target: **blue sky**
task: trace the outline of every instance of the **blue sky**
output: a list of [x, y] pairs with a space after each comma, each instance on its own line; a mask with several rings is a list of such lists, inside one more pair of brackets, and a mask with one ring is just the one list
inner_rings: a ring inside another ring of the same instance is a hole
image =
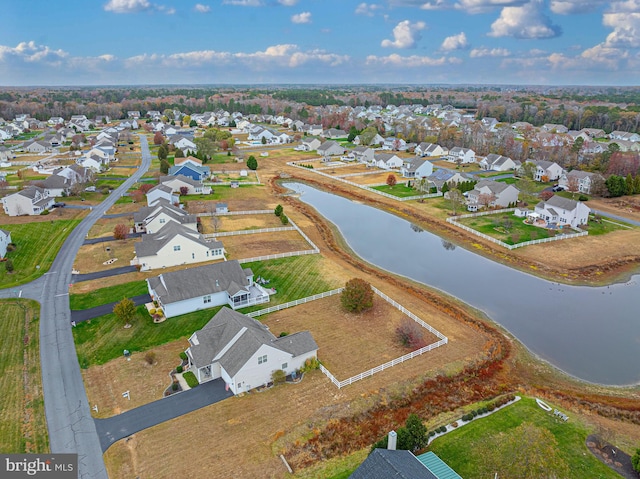
[[0, 35], [0, 86], [56, 85], [209, 84], [298, 83], [330, 84], [359, 83], [468, 83], [638, 85], [640, 77], [640, 0], [380, 0], [373, 2], [314, 0], [67, 0], [55, 3], [49, 0], [3, 1]]

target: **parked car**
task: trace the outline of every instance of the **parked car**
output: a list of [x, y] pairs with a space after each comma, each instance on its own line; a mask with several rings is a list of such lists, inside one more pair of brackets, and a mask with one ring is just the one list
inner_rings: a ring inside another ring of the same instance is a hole
[[94, 192], [96, 191], [96, 187], [94, 186], [90, 186], [84, 189], [86, 190], [84, 191], [89, 192]]
[[51, 206], [61, 208], [66, 206], [66, 203], [62, 202], [57, 202], [59, 203], [55, 203]]
[[555, 192], [564, 191], [564, 187], [561, 186], [557, 184], [552, 187], [552, 191]]

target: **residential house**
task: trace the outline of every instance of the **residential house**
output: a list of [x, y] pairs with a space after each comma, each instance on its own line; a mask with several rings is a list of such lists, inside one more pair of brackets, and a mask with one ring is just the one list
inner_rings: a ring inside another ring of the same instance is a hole
[[147, 205], [152, 206], [156, 204], [159, 200], [164, 200], [173, 205], [179, 204], [180, 201], [179, 194], [174, 194], [173, 189], [169, 186], [161, 184], [157, 185], [147, 192], [146, 196], [147, 200]]
[[195, 153], [197, 150], [197, 145], [191, 140], [181, 135], [177, 134], [172, 136], [168, 138], [169, 143], [173, 145], [176, 148], [182, 150], [185, 155], [190, 151]]
[[585, 133], [592, 139], [600, 138], [604, 138], [607, 136], [604, 130], [600, 129], [592, 128], [583, 128], [581, 131]]
[[330, 128], [324, 131], [323, 130], [322, 136], [329, 139], [347, 138], [348, 137], [348, 133], [342, 129]]
[[457, 184], [468, 181], [475, 181], [474, 177], [467, 174], [448, 170], [444, 169], [440, 169], [433, 172], [433, 174], [428, 177], [428, 180], [436, 187], [438, 191], [441, 191], [444, 184], [447, 183], [448, 185]]
[[514, 170], [517, 164], [509, 157], [491, 153], [484, 158], [478, 163], [481, 169], [485, 170], [500, 171], [505, 171]]
[[640, 142], [625, 140], [613, 140], [609, 143], [617, 143], [620, 152], [636, 152], [640, 151]]
[[134, 231], [137, 233], [144, 233], [151, 234], [159, 232], [161, 229], [172, 222], [174, 222], [184, 226], [195, 232], [198, 232], [197, 225], [198, 223], [196, 215], [190, 215], [182, 209], [175, 206], [164, 198], [160, 198], [151, 206], [143, 207], [134, 214]]
[[535, 169], [533, 176], [534, 181], [542, 182], [555, 181], [560, 178], [564, 171], [557, 163], [545, 160], [528, 160], [524, 163], [530, 163], [534, 165]]
[[44, 154], [52, 151], [52, 147], [49, 142], [32, 140], [23, 144], [23, 150], [26, 152], [36, 154]]
[[0, 258], [4, 258], [6, 256], [7, 250], [8, 245], [12, 242], [11, 238], [11, 234], [10, 232], [3, 229], [0, 229]]
[[14, 159], [15, 156], [13, 152], [6, 147], [4, 146], [0, 146], [0, 162], [10, 161], [10, 160]]
[[75, 161], [78, 165], [90, 170], [94, 172], [100, 172], [103, 168], [104, 164], [103, 159], [96, 155], [90, 155], [92, 156], [87, 156], [79, 158]]
[[613, 140], [622, 140], [634, 142], [640, 142], [640, 134], [615, 130], [617, 131], [613, 131], [609, 134], [609, 138]]
[[340, 155], [344, 154], [345, 148], [340, 145], [335, 141], [331, 140], [328, 140], [323, 143], [316, 149], [317, 153], [325, 157]]
[[165, 225], [159, 232], [143, 235], [140, 242], [134, 244], [136, 256], [131, 263], [140, 266], [142, 271], [220, 259], [225, 259], [223, 244], [218, 241], [208, 241], [199, 233], [181, 224], [172, 221]]
[[388, 137], [384, 139], [382, 146], [382, 150], [405, 151], [407, 150], [407, 145], [406, 141], [400, 138], [394, 137]]
[[401, 168], [401, 173], [403, 177], [410, 178], [422, 178], [430, 176], [433, 172], [433, 165], [430, 161], [420, 158], [413, 158], [406, 162], [405, 162]]
[[[383, 144], [384, 143], [384, 139], [381, 135], [377, 134], [371, 139], [371, 140], [368, 145], [363, 145], [366, 146], [378, 146]], [[362, 140], [359, 135], [354, 138], [353, 143], [357, 145], [361, 145], [362, 144]]]
[[316, 151], [322, 143], [318, 138], [311, 137], [307, 137], [302, 139], [301, 144], [294, 149], [301, 151]]
[[446, 159], [451, 162], [456, 163], [466, 164], [470, 163], [474, 163], [476, 160], [474, 151], [468, 148], [458, 147], [454, 147], [450, 149]]
[[391, 478], [398, 479], [463, 479], [432, 451], [416, 456], [408, 450], [397, 450], [392, 446], [388, 449], [376, 448], [354, 472], [350, 475], [348, 479], [387, 479]]
[[416, 146], [414, 151], [417, 156], [423, 157], [428, 156], [426, 157], [442, 156], [447, 154], [447, 152], [444, 148], [437, 144], [427, 143], [428, 142], [423, 142]]
[[167, 318], [173, 317], [199, 310], [225, 305], [235, 309], [269, 302], [269, 292], [254, 282], [254, 274], [250, 268], [243, 269], [237, 260], [231, 260], [162, 274], [147, 279], [149, 293], [153, 299], [158, 302]]
[[121, 121], [119, 124], [120, 127], [124, 129], [130, 129], [134, 130], [139, 128], [139, 125], [136, 118], [132, 118]]
[[597, 173], [588, 172], [577, 170], [573, 170], [563, 174], [559, 179], [558, 184], [567, 190], [586, 194], [590, 194], [592, 185], [595, 179], [599, 179], [600, 181], [604, 181], [604, 177]]
[[391, 153], [376, 153], [374, 156], [374, 164], [378, 167], [382, 169], [393, 169], [402, 167], [404, 161], [400, 157], [395, 154]]
[[506, 208], [517, 203], [519, 194], [519, 190], [514, 186], [506, 183], [489, 180], [482, 180], [475, 184], [475, 188], [467, 193], [467, 209], [470, 211], [476, 211], [481, 208], [486, 207], [501, 207]]
[[568, 132], [568, 128], [564, 125], [558, 124], [546, 124], [542, 125], [541, 130], [550, 133], [558, 133], [563, 134]]
[[573, 200], [555, 195], [548, 200], [539, 202], [535, 207], [534, 211], [539, 217], [543, 219], [549, 224], [556, 224], [559, 226], [567, 226], [576, 227], [587, 224], [590, 211], [590, 208], [583, 202]]
[[369, 164], [374, 161], [375, 150], [371, 148], [364, 146], [356, 146], [351, 152], [354, 156], [355, 160], [360, 162]]
[[200, 382], [221, 378], [225, 381], [229, 389], [236, 395], [271, 382], [273, 372], [280, 369], [288, 375], [302, 368], [307, 360], [317, 358], [318, 346], [308, 331], [294, 333], [283, 337], [276, 338], [265, 325], [254, 319], [228, 308], [223, 308], [200, 330], [195, 332], [189, 339], [190, 346], [186, 351], [189, 362], [189, 368]]
[[195, 180], [189, 177], [182, 175], [174, 176], [170, 175], [168, 176], [162, 176], [158, 179], [160, 184], [170, 187], [173, 193], [178, 193], [183, 194], [181, 189], [186, 188], [186, 195], [205, 194], [211, 194], [211, 187], [204, 185], [202, 181]]
[[54, 203], [54, 198], [47, 195], [45, 189], [35, 186], [30, 186], [22, 190], [2, 198], [3, 207], [6, 214], [10, 216], [35, 215], [39, 215], [44, 211], [50, 209]]
[[52, 198], [69, 195], [72, 184], [71, 180], [63, 176], [54, 173], [46, 178], [43, 182], [43, 186], [46, 195]]
[[205, 165], [201, 166], [196, 165], [190, 162], [184, 162], [184, 163], [170, 167], [168, 173], [171, 176], [176, 176], [181, 175], [190, 178], [199, 182], [201, 182], [210, 177], [211, 175], [209, 167]]
[[127, 113], [127, 117], [130, 118], [135, 119], [139, 119], [141, 116], [139, 111], [128, 111]]

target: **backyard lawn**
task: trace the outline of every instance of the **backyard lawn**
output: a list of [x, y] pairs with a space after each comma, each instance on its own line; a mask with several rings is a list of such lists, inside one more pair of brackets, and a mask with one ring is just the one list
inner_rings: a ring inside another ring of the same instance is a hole
[[36, 301], [20, 300], [2, 300], [0, 304], [0, 335], [3, 340], [3, 346], [0, 352], [0, 418], [0, 453], [46, 453], [49, 449], [47, 429], [44, 410], [44, 402], [41, 378], [39, 350], [39, 305]]
[[421, 193], [412, 187], [408, 187], [404, 184], [397, 184], [393, 186], [384, 185], [372, 187], [373, 189], [395, 196], [402, 198], [420, 195]]
[[[482, 419], [476, 420], [435, 440], [428, 448], [434, 452], [465, 479], [481, 478], [478, 472], [478, 465], [482, 459], [482, 442], [494, 437], [500, 433], [508, 431], [525, 422], [531, 423], [552, 433], [558, 443], [559, 455], [568, 465], [569, 475], [561, 477], [580, 479], [588, 477], [592, 479], [620, 477], [617, 473], [598, 461], [588, 450], [585, 444], [589, 431], [586, 426], [579, 422], [569, 414], [569, 421], [564, 422], [554, 417], [552, 412], [547, 412], [540, 408], [532, 398], [523, 398], [518, 402]], [[549, 471], [548, 477], [554, 476], [554, 471]], [[496, 471], [500, 477], [500, 471]]]
[[12, 242], [16, 244], [16, 250], [6, 254], [13, 261], [14, 273], [7, 273], [4, 267], [0, 265], [0, 287], [10, 287], [26, 283], [35, 279], [48, 271], [64, 241], [74, 228], [79, 224], [80, 220], [54, 220], [20, 224], [10, 224], [0, 225], [1, 228], [11, 232]]
[[511, 245], [532, 240], [546, 238], [550, 236], [547, 229], [525, 224], [523, 218], [517, 217], [510, 213], [501, 213], [499, 214], [460, 219], [458, 222], [480, 232]]
[[87, 309], [121, 300], [126, 297], [127, 298], [147, 294], [148, 290], [146, 281], [136, 281], [107, 287], [96, 290], [89, 293], [79, 294], [70, 294], [70, 309], [75, 310], [82, 310]]

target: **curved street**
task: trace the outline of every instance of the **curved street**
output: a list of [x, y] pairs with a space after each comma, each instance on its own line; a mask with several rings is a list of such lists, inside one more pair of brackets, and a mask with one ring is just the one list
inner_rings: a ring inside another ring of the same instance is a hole
[[91, 227], [150, 167], [151, 157], [146, 136], [140, 135], [142, 162], [139, 169], [100, 204], [95, 207], [71, 233], [62, 246], [49, 272], [30, 283], [0, 291], [0, 298], [14, 298], [19, 295], [40, 302], [40, 351], [46, 419], [49, 433], [51, 453], [78, 453], [78, 478], [108, 478], [102, 455], [102, 449], [86, 395], [71, 330], [71, 315], [69, 305], [69, 288], [73, 263], [76, 255]]

